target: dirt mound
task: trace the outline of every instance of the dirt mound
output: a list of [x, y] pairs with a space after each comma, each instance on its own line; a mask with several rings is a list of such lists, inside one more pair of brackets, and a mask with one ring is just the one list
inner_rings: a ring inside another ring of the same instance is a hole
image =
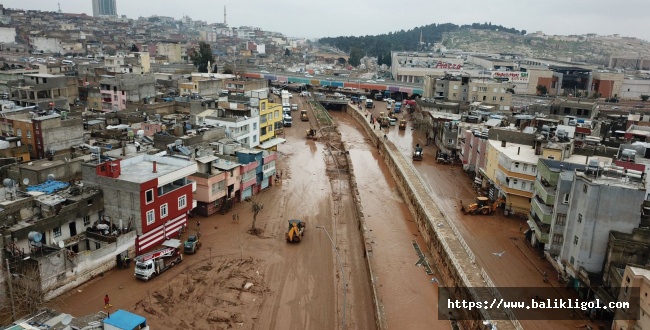
[[166, 286], [154, 292], [148, 292], [146, 297], [136, 304], [135, 312], [147, 317], [152, 328], [181, 329], [187, 328], [200, 329], [253, 329], [253, 319], [257, 318], [264, 294], [268, 291], [264, 282], [263, 269], [258, 269], [263, 264], [257, 259], [240, 259], [220, 258], [211, 262], [201, 261], [189, 268], [166, 284]]

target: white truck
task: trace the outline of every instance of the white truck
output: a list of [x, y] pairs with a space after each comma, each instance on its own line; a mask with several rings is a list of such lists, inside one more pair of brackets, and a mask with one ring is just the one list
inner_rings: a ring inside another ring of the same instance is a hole
[[292, 103], [290, 101], [291, 96], [290, 93], [286, 90], [282, 90], [281, 95], [282, 104], [288, 104]]
[[148, 253], [140, 255], [135, 258], [136, 263], [135, 268], [135, 277], [147, 281], [182, 261], [181, 249], [182, 243], [179, 239], [169, 239], [162, 243], [164, 247]]

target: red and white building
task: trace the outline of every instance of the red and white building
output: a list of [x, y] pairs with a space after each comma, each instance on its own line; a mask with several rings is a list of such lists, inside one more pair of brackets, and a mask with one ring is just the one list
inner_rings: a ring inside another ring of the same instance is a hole
[[124, 228], [130, 227], [136, 230], [136, 253], [140, 254], [156, 246], [166, 239], [177, 236], [181, 227], [187, 224], [187, 214], [197, 205], [192, 195], [196, 189], [196, 183], [186, 178], [197, 171], [197, 166], [195, 162], [177, 158], [151, 155], [139, 155], [131, 158], [121, 159], [109, 159], [102, 156], [101, 163], [95, 160], [85, 164], [83, 168], [83, 177], [84, 185], [100, 187], [104, 193], [105, 217], [109, 217], [112, 222]]

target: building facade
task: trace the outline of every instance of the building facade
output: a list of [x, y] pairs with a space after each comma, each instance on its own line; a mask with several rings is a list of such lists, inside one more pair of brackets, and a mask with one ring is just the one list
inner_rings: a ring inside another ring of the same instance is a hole
[[117, 16], [116, 3], [117, 0], [93, 0], [92, 2], [93, 16], [97, 17], [100, 16]]

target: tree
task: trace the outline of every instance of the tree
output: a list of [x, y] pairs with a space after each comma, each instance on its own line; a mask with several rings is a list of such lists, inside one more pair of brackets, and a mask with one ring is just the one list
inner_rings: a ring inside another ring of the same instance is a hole
[[233, 66], [230, 64], [226, 64], [224, 67], [223, 74], [233, 74], [234, 72]]
[[542, 85], [537, 85], [536, 88], [538, 94], [541, 95], [546, 95], [548, 94], [548, 90], [546, 86]]
[[191, 59], [195, 67], [197, 67], [199, 72], [206, 73], [208, 72], [208, 62], [214, 63], [215, 61], [210, 45], [204, 42], [200, 42], [198, 51], [191, 52]]
[[645, 102], [646, 101], [649, 99], [650, 99], [650, 95], [640, 95], [640, 99]]
[[256, 224], [256, 220], [257, 216], [262, 210], [264, 206], [263, 203], [262, 203], [257, 200], [253, 198], [250, 197], [245, 200], [250, 203], [251, 203], [251, 210], [253, 213], [253, 218], [251, 230], [254, 233], [258, 232], [257, 231]]
[[357, 66], [360, 64], [360, 60], [364, 55], [363, 51], [358, 47], [353, 47], [350, 53], [348, 63], [353, 66]]
[[130, 50], [132, 52], [139, 52], [139, 48], [134, 44], [132, 44]]

